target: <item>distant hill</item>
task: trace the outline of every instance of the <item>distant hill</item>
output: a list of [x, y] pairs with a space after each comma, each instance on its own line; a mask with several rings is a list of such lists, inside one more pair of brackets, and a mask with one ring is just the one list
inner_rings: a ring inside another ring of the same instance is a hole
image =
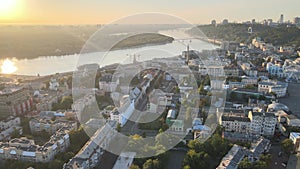
[[[83, 46], [90, 37], [95, 32], [100, 28], [96, 25], [58, 26], [51, 26], [0, 26], [0, 59], [9, 58], [13, 58], [22, 59], [26, 58], [30, 59], [35, 58], [41, 56], [56, 56], [72, 54], [76, 53], [80, 53]], [[119, 49], [142, 46], [147, 45], [162, 44], [172, 42], [174, 38], [158, 34], [152, 33], [151, 34], [147, 33], [148, 34], [142, 34], [128, 38], [122, 41], [116, 45], [113, 49]], [[125, 35], [121, 34], [119, 35], [109, 36], [105, 37], [105, 42], [112, 40], [117, 36], [121, 37]], [[99, 51], [102, 48], [100, 47], [107, 48], [106, 44], [99, 45]], [[132, 27], [131, 31], [134, 31]]]
[[[261, 37], [265, 42], [272, 43], [275, 45], [290, 45], [294, 44], [300, 47], [300, 29], [296, 27], [288, 27], [284, 25], [277, 27], [271, 27], [266, 25], [256, 24], [251, 25], [247, 24], [237, 24], [231, 23], [233, 24], [219, 25], [216, 26], [212, 25], [201, 25], [197, 27], [209, 38], [214, 38], [227, 41], [246, 42], [250, 42], [252, 38], [257, 37]], [[252, 26], [253, 33], [251, 34], [248, 33], [248, 28]], [[188, 32], [194, 34], [195, 32], [195, 28]]]

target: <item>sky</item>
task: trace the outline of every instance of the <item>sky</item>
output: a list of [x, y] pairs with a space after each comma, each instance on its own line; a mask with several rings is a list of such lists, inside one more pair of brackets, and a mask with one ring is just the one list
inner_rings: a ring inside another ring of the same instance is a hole
[[[107, 24], [126, 16], [146, 12], [152, 12], [169, 14], [183, 18], [189, 22], [195, 24], [204, 24], [209, 23], [214, 19], [219, 22], [226, 18], [231, 22], [235, 21], [238, 22], [256, 19], [256, 21], [260, 21], [271, 18], [275, 21], [279, 20], [280, 14], [284, 14], [284, 21], [293, 20], [293, 18], [300, 15], [299, 9], [300, 4], [300, 0], [253, 0], [249, 1], [235, 0], [0, 0], [0, 23], [19, 24]], [[138, 22], [142, 23], [144, 21], [140, 20]]]

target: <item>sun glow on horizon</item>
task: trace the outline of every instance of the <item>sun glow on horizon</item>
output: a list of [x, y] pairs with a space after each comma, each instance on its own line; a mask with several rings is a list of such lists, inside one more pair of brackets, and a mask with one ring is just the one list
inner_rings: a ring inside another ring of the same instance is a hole
[[4, 74], [10, 74], [15, 72], [19, 69], [14, 65], [16, 64], [12, 61], [8, 59], [5, 59], [2, 64], [1, 67], [1, 72]]
[[19, 0], [0, 0], [0, 19], [2, 18], [6, 19], [4, 18], [12, 18], [16, 17], [17, 14], [18, 16], [20, 9], [19, 10], [20, 6]]

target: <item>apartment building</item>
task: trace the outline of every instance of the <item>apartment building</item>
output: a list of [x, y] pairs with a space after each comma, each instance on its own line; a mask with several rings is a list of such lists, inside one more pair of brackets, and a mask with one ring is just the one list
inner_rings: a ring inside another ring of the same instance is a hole
[[12, 88], [6, 88], [0, 91], [0, 112], [5, 114], [12, 115], [18, 115], [23, 114], [27, 112], [32, 110], [33, 106], [33, 101], [31, 97], [30, 96], [28, 89], [21, 87], [16, 87]]
[[258, 112], [254, 112], [250, 111], [248, 114], [249, 119], [250, 117], [251, 122], [251, 126], [250, 132], [255, 135], [272, 136], [274, 135], [276, 125], [277, 121], [277, 118], [276, 118], [274, 113]]
[[65, 151], [67, 147], [69, 147], [70, 143], [69, 136], [68, 132], [71, 130], [70, 126], [65, 126], [59, 130], [54, 134], [51, 136], [48, 142], [41, 146], [35, 144], [34, 140], [29, 139], [25, 137], [17, 138], [13, 139], [8, 142], [0, 142], [0, 158], [5, 159], [11, 159], [27, 161], [38, 162], [49, 162], [54, 159], [54, 156], [59, 153]]

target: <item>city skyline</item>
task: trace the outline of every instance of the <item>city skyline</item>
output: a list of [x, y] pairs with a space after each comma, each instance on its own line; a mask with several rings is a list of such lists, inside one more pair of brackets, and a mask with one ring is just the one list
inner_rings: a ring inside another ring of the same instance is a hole
[[[284, 21], [293, 21], [294, 17], [298, 16], [296, 7], [300, 5], [300, 2], [295, 0], [290, 0], [283, 2], [278, 0], [272, 1], [261, 1], [255, 0], [246, 3], [235, 0], [232, 0], [225, 2], [219, 0], [207, 1], [201, 1], [191, 0], [187, 2], [176, 0], [171, 3], [166, 1], [162, 2], [157, 0], [143, 2], [135, 0], [130, 0], [125, 3], [123, 1], [117, 0], [111, 2], [91, 0], [88, 2], [79, 0], [75, 2], [70, 0], [58, 1], [54, 1], [46, 0], [42, 1], [32, 0], [3, 0], [0, 3], [0, 24], [107, 24], [122, 17], [139, 13], [148, 12], [165, 13], [183, 18], [194, 24], [206, 24], [211, 22], [211, 20], [216, 20], [219, 24], [223, 19], [227, 19], [231, 22], [240, 22], [255, 19], [259, 22], [265, 19], [271, 18], [276, 23], [279, 19], [282, 13], [284, 16]], [[143, 23], [143, 21], [139, 21], [139, 23]]]

